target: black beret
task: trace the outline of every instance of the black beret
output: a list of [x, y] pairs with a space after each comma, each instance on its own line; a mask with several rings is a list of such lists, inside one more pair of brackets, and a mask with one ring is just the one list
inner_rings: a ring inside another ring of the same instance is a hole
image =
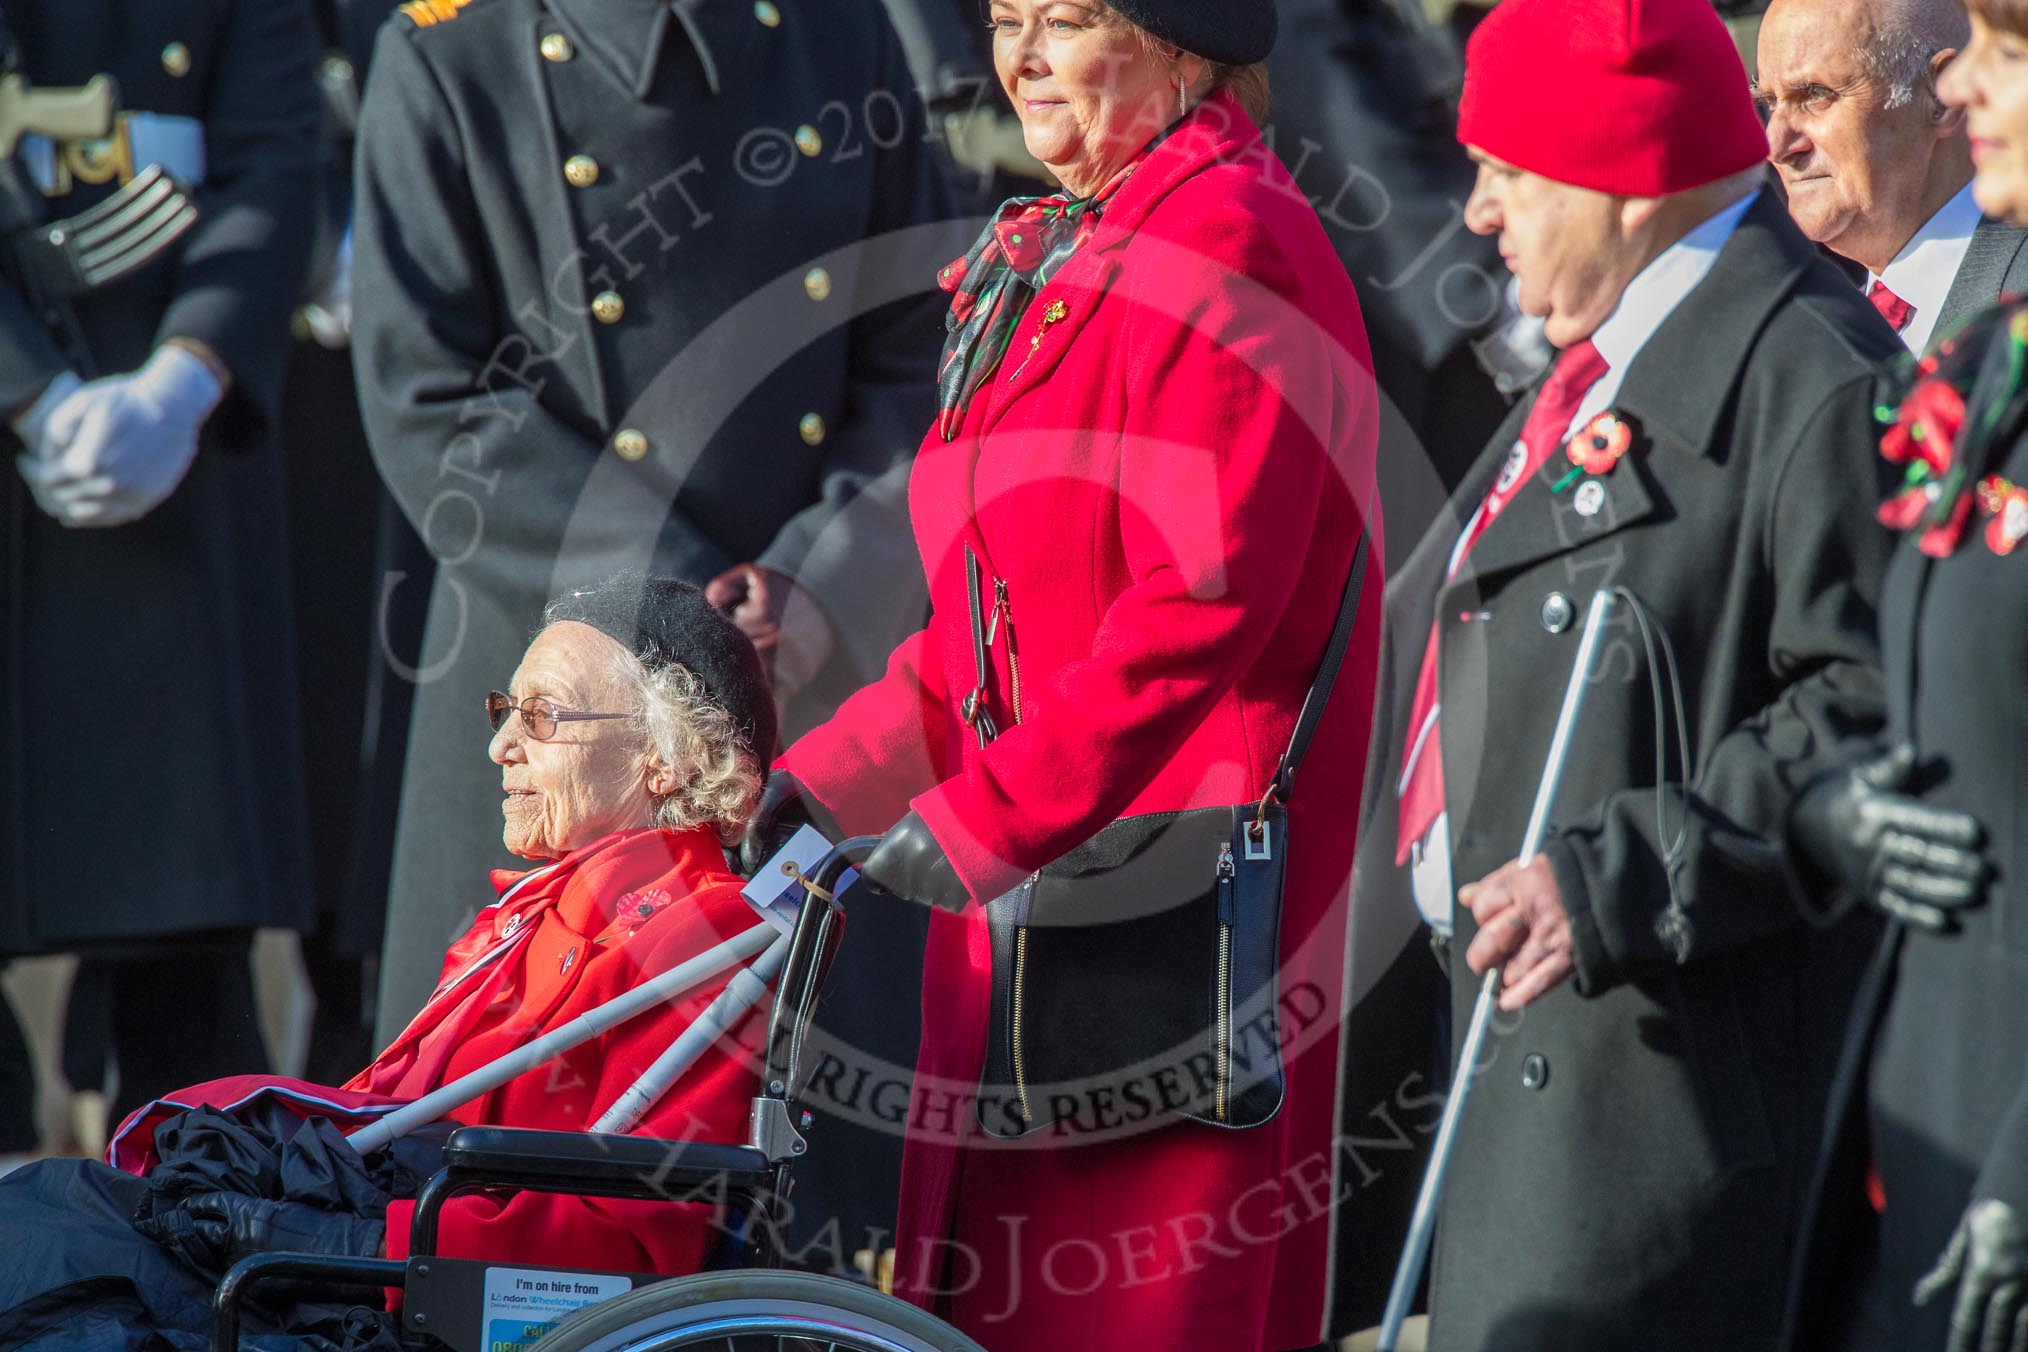
[[1111, 7], [1121, 16], [1163, 42], [1221, 65], [1246, 66], [1265, 60], [1275, 43], [1277, 32], [1277, 12], [1273, 0], [1110, 0]]
[[751, 642], [729, 617], [707, 602], [701, 588], [679, 580], [652, 577], [631, 570], [553, 598], [545, 610], [545, 623], [568, 621], [582, 622], [607, 634], [650, 667], [678, 662], [702, 681], [710, 698], [731, 715], [763, 769], [773, 757], [778, 729], [774, 701], [763, 665]]

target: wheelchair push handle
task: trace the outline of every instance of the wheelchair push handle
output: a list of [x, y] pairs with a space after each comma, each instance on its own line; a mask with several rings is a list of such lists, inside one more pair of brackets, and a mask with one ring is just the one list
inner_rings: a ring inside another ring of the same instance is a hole
[[811, 894], [824, 900], [835, 900], [836, 884], [847, 868], [862, 864], [880, 843], [880, 836], [858, 836], [848, 838], [835, 844], [810, 871], [804, 872], [795, 869], [792, 864], [784, 864], [784, 871], [789, 873]]

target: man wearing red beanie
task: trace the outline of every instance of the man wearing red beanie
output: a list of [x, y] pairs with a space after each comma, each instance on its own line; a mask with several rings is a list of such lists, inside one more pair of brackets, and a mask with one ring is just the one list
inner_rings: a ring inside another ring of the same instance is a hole
[[[1431, 1267], [1431, 1347], [1472, 1352], [1744, 1352], [1776, 1346], [1791, 1252], [1843, 1016], [1869, 937], [1805, 926], [1780, 842], [1793, 791], [1883, 718], [1872, 614], [1890, 543], [1877, 526], [1876, 381], [1899, 345], [1867, 301], [1805, 242], [1760, 178], [1766, 145], [1737, 52], [1708, 0], [1506, 0], [1476, 29], [1469, 46], [1459, 134], [1480, 167], [1466, 224], [1498, 239], [1526, 312], [1542, 317], [1559, 359], [1510, 416], [1390, 589], [1381, 752], [1372, 758], [1356, 898], [1369, 919], [1420, 910], [1452, 975], [1451, 1027], [1460, 1041], [1485, 971], [1504, 968], [1503, 994], [1458, 1137]], [[1620, 591], [1542, 850], [1526, 868], [1515, 862], [1584, 620], [1600, 588]]]

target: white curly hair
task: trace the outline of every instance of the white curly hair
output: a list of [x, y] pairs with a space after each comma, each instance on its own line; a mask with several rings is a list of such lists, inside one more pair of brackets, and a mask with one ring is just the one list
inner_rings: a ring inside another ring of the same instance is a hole
[[[711, 698], [703, 680], [678, 661], [646, 663], [618, 642], [611, 644], [616, 676], [633, 694], [633, 717], [628, 724], [642, 744], [641, 761], [656, 760], [675, 771], [677, 787], [667, 795], [654, 795], [653, 825], [663, 829], [686, 830], [713, 825], [724, 844], [737, 844], [758, 802], [764, 771], [733, 715]], [[544, 627], [567, 620], [568, 616], [548, 616]]]

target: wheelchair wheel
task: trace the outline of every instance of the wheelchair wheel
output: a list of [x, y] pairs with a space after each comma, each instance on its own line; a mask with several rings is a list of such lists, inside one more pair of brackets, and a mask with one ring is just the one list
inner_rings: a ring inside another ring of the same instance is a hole
[[985, 1352], [977, 1343], [917, 1307], [858, 1284], [816, 1274], [754, 1270], [707, 1273], [657, 1283], [573, 1313], [534, 1346], [531, 1352], [659, 1352], [708, 1347], [721, 1352]]

